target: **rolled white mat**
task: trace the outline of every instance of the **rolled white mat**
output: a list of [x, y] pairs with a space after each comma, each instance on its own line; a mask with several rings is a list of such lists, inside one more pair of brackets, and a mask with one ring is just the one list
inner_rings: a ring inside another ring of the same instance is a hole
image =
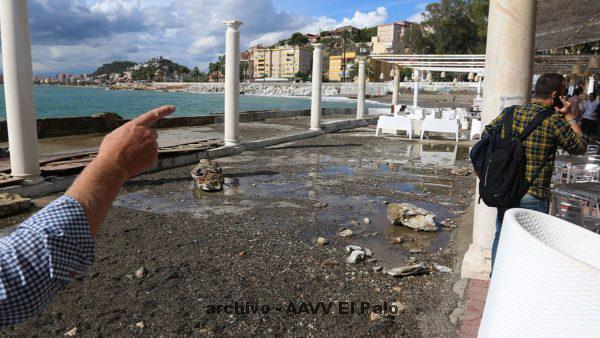
[[511, 209], [506, 212], [491, 282], [478, 337], [600, 337], [600, 235], [573, 224], [549, 215], [525, 209]]

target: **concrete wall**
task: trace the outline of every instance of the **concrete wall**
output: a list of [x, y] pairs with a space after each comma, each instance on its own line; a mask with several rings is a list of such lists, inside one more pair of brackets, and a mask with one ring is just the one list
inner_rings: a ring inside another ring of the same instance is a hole
[[[49, 118], [37, 120], [37, 130], [39, 138], [101, 133], [107, 133], [117, 128], [128, 121], [115, 113], [103, 113], [91, 116], [72, 117], [64, 118]], [[214, 115], [200, 116], [178, 117], [163, 119], [156, 124], [156, 128], [172, 128], [223, 123], [223, 114], [216, 114]], [[262, 121], [269, 118], [280, 118], [298, 116], [310, 116], [310, 110], [283, 111], [275, 110], [270, 111], [249, 111], [240, 113], [240, 122], [253, 122]], [[355, 114], [356, 109], [338, 108], [326, 108], [321, 110], [323, 115], [339, 114], [348, 115]], [[8, 138], [6, 121], [0, 121], [0, 142], [7, 142]]]

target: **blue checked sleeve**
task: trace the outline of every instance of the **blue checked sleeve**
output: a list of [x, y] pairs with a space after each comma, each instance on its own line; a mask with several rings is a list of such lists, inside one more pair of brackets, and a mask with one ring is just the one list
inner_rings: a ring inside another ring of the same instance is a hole
[[35, 315], [45, 307], [59, 290], [70, 281], [82, 275], [93, 260], [94, 243], [92, 239], [86, 215], [83, 208], [74, 198], [65, 195], [54, 201], [21, 224], [13, 233], [0, 239], [0, 327], [15, 324]]

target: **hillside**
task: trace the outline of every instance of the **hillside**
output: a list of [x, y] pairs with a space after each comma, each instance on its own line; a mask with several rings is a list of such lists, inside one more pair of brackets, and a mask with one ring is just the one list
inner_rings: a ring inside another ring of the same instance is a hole
[[126, 61], [115, 61], [111, 63], [104, 64], [97, 69], [97, 70], [90, 75], [95, 76], [97, 76], [102, 74], [121, 73], [122, 73], [130, 67], [136, 66], [136, 62]]

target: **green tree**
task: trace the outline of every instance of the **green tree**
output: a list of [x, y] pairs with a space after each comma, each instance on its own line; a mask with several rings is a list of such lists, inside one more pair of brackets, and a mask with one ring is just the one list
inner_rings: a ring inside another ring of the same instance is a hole
[[194, 67], [191, 72], [190, 74], [192, 77], [192, 81], [195, 82], [200, 82], [199, 75], [200, 77], [200, 71], [198, 67]]
[[309, 77], [309, 73], [297, 72], [294, 76], [295, 81], [299, 81], [304, 82], [308, 81]]
[[406, 33], [405, 38], [414, 53], [453, 54], [476, 54], [484, 53], [486, 40], [489, 5], [489, 0], [441, 0], [440, 2], [428, 4], [424, 14], [424, 21], [420, 24], [410, 26]]
[[307, 37], [303, 34], [299, 32], [295, 32], [297, 33], [293, 33], [291, 37], [287, 41], [288, 44], [290, 45], [297, 46], [301, 46], [306, 45], [309, 41]]

